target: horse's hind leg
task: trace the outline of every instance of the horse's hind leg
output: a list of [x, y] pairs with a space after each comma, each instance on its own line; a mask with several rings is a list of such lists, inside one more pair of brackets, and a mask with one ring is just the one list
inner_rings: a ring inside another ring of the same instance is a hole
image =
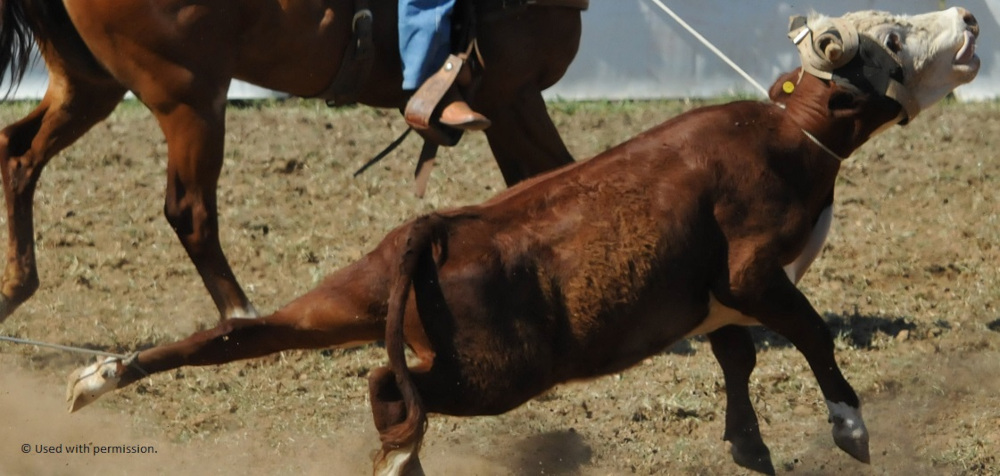
[[0, 131], [0, 167], [7, 210], [8, 228], [7, 260], [0, 289], [0, 323], [37, 290], [39, 284], [34, 251], [33, 198], [35, 189], [43, 168], [53, 156], [76, 140], [94, 125], [107, 117], [121, 100], [125, 92], [124, 87], [112, 82], [98, 82], [67, 77], [50, 68], [50, 82], [47, 92], [37, 107], [24, 118]]

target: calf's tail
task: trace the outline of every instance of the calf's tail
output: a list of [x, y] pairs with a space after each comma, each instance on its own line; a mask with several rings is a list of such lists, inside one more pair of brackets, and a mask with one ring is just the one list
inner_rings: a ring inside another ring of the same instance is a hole
[[398, 272], [389, 298], [385, 342], [389, 360], [389, 367], [393, 373], [399, 390], [406, 408], [406, 417], [404, 421], [387, 429], [380, 434], [383, 444], [399, 447], [409, 445], [414, 438], [422, 435], [426, 422], [426, 415], [421, 399], [406, 362], [405, 351], [404, 321], [406, 306], [415, 273], [421, 256], [429, 247], [434, 235], [435, 215], [421, 217], [412, 222], [398, 268]]

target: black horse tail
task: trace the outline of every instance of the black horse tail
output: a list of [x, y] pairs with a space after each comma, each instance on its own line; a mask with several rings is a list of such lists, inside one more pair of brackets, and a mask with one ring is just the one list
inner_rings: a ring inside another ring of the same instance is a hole
[[[6, 99], [22, 80], [35, 57], [32, 47], [33, 40], [49, 54], [57, 55], [66, 68], [92, 79], [102, 80], [110, 78], [109, 73], [97, 60], [84, 42], [70, 19], [62, 0], [0, 0], [0, 82], [6, 79], [9, 81], [7, 89], [3, 94], [2, 98]], [[9, 70], [10, 78], [6, 77]]]
[[[31, 58], [32, 44], [36, 31], [29, 23], [29, 17], [26, 12], [24, 2], [20, 0], [0, 0], [1, 5], [0, 12], [0, 83], [5, 79], [10, 80], [4, 95], [4, 99], [13, 91], [23, 78], [30, 64]], [[9, 69], [10, 75], [9, 79], [6, 76]]]

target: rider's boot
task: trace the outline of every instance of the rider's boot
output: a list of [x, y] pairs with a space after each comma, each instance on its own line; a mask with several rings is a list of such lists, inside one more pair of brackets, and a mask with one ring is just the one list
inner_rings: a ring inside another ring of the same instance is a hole
[[474, 111], [462, 97], [455, 85], [452, 85], [444, 96], [441, 101], [442, 106], [440, 115], [438, 119], [441, 124], [466, 131], [480, 131], [486, 129], [491, 125], [491, 121], [480, 113]]

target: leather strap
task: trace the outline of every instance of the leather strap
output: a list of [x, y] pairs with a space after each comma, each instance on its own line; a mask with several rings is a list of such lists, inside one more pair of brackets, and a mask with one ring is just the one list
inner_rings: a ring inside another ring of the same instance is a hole
[[424, 82], [408, 101], [404, 114], [407, 123], [419, 132], [423, 131], [431, 127], [431, 118], [434, 110], [455, 81], [465, 62], [465, 57], [452, 54], [446, 60], [441, 68]]
[[590, 0], [484, 0], [478, 3], [478, 10], [483, 21], [491, 21], [521, 11], [525, 8], [530, 7], [553, 7], [570, 8], [582, 10], [587, 10], [589, 7]]
[[589, 0], [525, 0], [524, 3], [528, 5], [552, 7], [561, 7], [574, 8], [582, 10], [587, 10], [589, 7]]
[[417, 197], [422, 198], [425, 194], [430, 175], [434, 165], [439, 146], [429, 140], [425, 140], [422, 148], [414, 174], [414, 190]]
[[344, 54], [336, 75], [329, 87], [315, 96], [326, 100], [329, 106], [342, 106], [356, 103], [361, 84], [367, 79], [373, 65], [375, 49], [373, 39], [373, 17], [368, 0], [355, 0], [355, 14], [352, 20], [352, 40]]
[[[807, 72], [822, 79], [831, 80], [835, 70], [847, 64], [857, 53], [860, 43], [859, 35], [853, 24], [838, 18], [826, 18], [830, 25], [812, 26], [804, 17], [796, 16], [790, 19], [788, 38], [799, 48], [803, 74]], [[889, 77], [885, 90], [882, 94], [900, 104], [903, 109], [897, 122], [904, 126], [920, 112], [920, 106], [911, 92], [900, 82]], [[843, 53], [836, 61], [829, 59], [817, 43], [818, 39], [834, 30], [842, 41]], [[884, 52], [898, 65], [903, 65], [897, 54], [882, 47]]]
[[897, 81], [890, 79], [885, 95], [894, 100], [902, 106], [902, 116], [898, 122], [901, 125], [905, 125], [916, 117], [921, 110], [919, 104], [916, 99], [904, 85]]

